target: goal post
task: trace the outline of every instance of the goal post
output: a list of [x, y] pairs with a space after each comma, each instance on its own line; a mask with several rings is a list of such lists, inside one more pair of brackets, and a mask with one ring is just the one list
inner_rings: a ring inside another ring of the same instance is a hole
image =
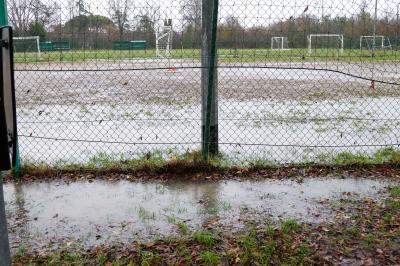
[[[324, 39], [325, 45], [327, 47], [320, 47], [323, 48], [334, 48], [339, 50], [342, 55], [344, 48], [344, 38], [342, 34], [309, 34], [307, 38], [308, 44], [308, 48], [309, 54], [312, 54], [313, 47], [312, 46], [322, 42], [315, 41], [318, 39]], [[331, 40], [337, 40], [333, 42], [333, 46]], [[319, 47], [315, 47], [316, 50]]]
[[164, 22], [163, 26], [162, 26], [160, 31], [156, 29], [156, 56], [162, 58], [170, 58], [171, 56], [172, 44], [173, 31], [172, 26], [172, 19], [165, 19]]
[[40, 46], [40, 37], [38, 36], [27, 36], [23, 37], [13, 37], [14, 52], [18, 53], [19, 52], [37, 52], [39, 57], [40, 57], [41, 53]]
[[392, 46], [389, 38], [383, 35], [372, 35], [368, 36], [360, 36], [360, 50], [365, 49], [371, 50], [376, 49], [392, 49]]
[[288, 37], [279, 36], [277, 37], [271, 37], [271, 50], [290, 50], [289, 47], [288, 41]]

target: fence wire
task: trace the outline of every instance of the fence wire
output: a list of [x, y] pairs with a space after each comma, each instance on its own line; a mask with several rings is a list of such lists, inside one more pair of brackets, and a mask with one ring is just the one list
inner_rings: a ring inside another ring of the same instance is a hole
[[[20, 151], [23, 162], [35, 165], [86, 164], [99, 164], [112, 160], [129, 160], [153, 156], [170, 159], [185, 153], [201, 149], [202, 133], [202, 69], [209, 67], [201, 64], [202, 58], [201, 47], [205, 37], [202, 33], [202, 0], [170, 0], [164, 1], [140, 0], [8, 0], [9, 20], [14, 29], [15, 72]], [[219, 8], [217, 51], [218, 137], [219, 151], [227, 161], [233, 164], [243, 164], [262, 161], [280, 164], [314, 162], [336, 163], [347, 156], [359, 154], [389, 156], [400, 144], [400, 98], [399, 3], [394, 1], [336, 0], [276, 0], [220, 0]]]

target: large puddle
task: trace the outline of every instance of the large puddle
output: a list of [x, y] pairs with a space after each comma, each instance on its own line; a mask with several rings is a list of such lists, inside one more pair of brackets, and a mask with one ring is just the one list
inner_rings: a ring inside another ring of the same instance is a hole
[[[267, 160], [273, 163], [294, 163], [315, 162], [340, 152], [372, 154], [386, 145], [389, 147], [400, 140], [400, 129], [398, 98], [377, 98], [316, 101], [249, 101], [245, 102], [220, 100], [219, 125], [219, 138], [220, 150], [231, 164], [244, 164], [248, 161]], [[21, 157], [25, 162], [36, 164], [41, 163], [59, 166], [65, 163], [97, 163], [101, 166], [101, 158], [108, 160], [116, 160], [135, 159], [148, 153], [161, 154], [163, 158], [170, 159], [176, 155], [201, 148], [201, 129], [200, 105], [173, 106], [169, 105], [121, 104], [115, 107], [99, 104], [91, 105], [89, 109], [76, 105], [38, 105], [31, 108], [19, 108], [19, 126]]]
[[68, 183], [61, 181], [28, 183], [24, 184], [5, 184], [6, 207], [10, 226], [10, 236], [13, 247], [17, 248], [22, 243], [31, 248], [58, 247], [59, 243], [79, 242], [87, 247], [107, 242], [126, 242], [139, 239], [148, 240], [177, 233], [177, 223], [185, 222], [193, 231], [210, 223], [233, 229], [241, 229], [248, 221], [255, 221], [260, 224], [291, 218], [307, 222], [315, 223], [333, 218], [325, 200], [334, 200], [340, 198], [344, 193], [359, 197], [377, 197], [379, 191], [393, 182], [368, 179], [314, 178], [300, 182], [293, 180], [236, 181], [204, 182], [185, 182], [147, 183], [120, 181], [116, 182], [98, 181], [85, 181]]

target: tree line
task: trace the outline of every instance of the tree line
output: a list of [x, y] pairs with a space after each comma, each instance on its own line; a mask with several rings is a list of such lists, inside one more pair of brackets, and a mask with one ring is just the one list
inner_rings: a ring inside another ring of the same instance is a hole
[[[112, 42], [116, 40], [145, 40], [149, 48], [155, 47], [156, 32], [163, 19], [160, 8], [155, 6], [148, 6], [140, 8], [135, 8], [131, 0], [109, 0], [105, 2], [107, 13], [102, 15], [92, 12], [89, 4], [82, 0], [68, 0], [66, 9], [62, 9], [57, 1], [45, 3], [41, 0], [8, 0], [8, 8], [9, 20], [14, 29], [16, 36], [40, 36], [41, 40], [62, 41], [68, 40], [73, 48], [103, 49], [112, 47]], [[373, 16], [367, 11], [365, 2], [353, 16], [325, 16], [321, 18], [305, 12], [297, 17], [290, 17], [268, 25], [258, 25], [246, 26], [240, 18], [229, 15], [221, 19], [218, 28], [218, 47], [235, 49], [252, 48], [270, 48], [271, 37], [276, 36], [288, 37], [290, 48], [303, 48], [307, 46], [307, 34], [320, 33], [343, 34], [345, 38], [345, 47], [350, 48], [358, 47], [360, 35], [373, 35], [374, 23], [376, 27], [376, 34], [390, 37], [393, 44], [397, 45], [400, 28], [398, 17], [380, 17], [375, 21]], [[179, 24], [179, 29], [175, 27], [173, 33], [173, 48], [199, 48], [201, 44], [201, 0], [184, 0], [180, 8], [181, 20], [177, 23], [172, 20], [174, 25]], [[63, 19], [66, 15], [67, 19]]]

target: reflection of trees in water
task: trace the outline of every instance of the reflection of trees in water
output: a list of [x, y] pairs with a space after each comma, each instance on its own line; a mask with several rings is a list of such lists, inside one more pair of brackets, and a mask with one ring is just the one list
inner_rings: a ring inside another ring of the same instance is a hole
[[[9, 243], [7, 235], [7, 228], [5, 220], [6, 220], [5, 205], [3, 185], [3, 180], [2, 176], [0, 176], [0, 256], [4, 259], [8, 261], [10, 260], [9, 256], [9, 250], [8, 243]], [[0, 175], [2, 175], [2, 173], [0, 173]]]
[[166, 187], [172, 192], [187, 194], [196, 203], [200, 205], [200, 207], [197, 211], [199, 215], [200, 220], [203, 225], [208, 223], [209, 221], [217, 216], [219, 212], [219, 207], [220, 201], [219, 197], [220, 187], [220, 182], [199, 182], [187, 183], [173, 182], [175, 183], [166, 184]]
[[[25, 206], [25, 195], [23, 189], [23, 185], [20, 183], [14, 183], [15, 203], [16, 207], [15, 214], [15, 222], [13, 226], [13, 233], [16, 235], [14, 236], [18, 239], [15, 240], [19, 242], [18, 238], [19, 239], [29, 239], [29, 235], [27, 221], [28, 223], [28, 218], [27, 214], [28, 212]], [[28, 241], [22, 241], [25, 243]]]

